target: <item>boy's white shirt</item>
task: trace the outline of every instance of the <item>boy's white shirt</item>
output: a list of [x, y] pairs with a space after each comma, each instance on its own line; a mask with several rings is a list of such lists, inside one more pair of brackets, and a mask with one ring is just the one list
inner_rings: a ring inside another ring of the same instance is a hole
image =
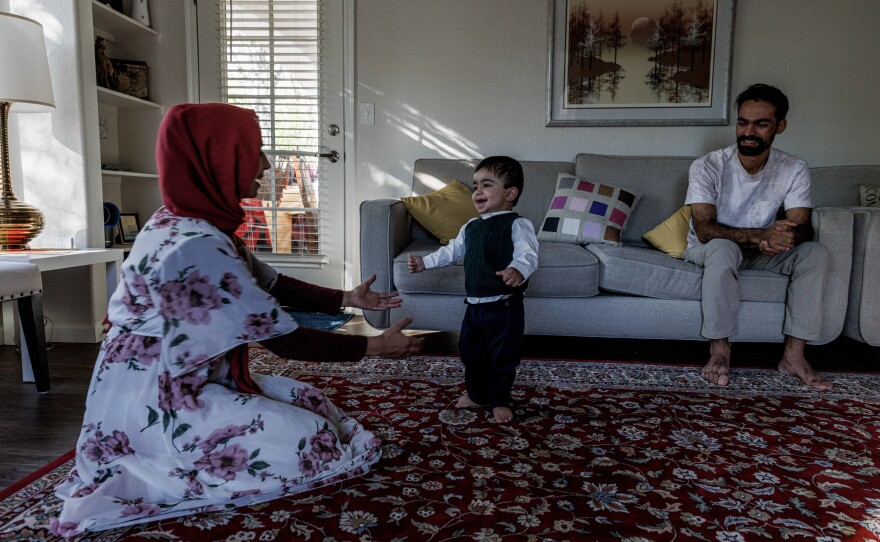
[[[513, 222], [511, 235], [514, 247], [512, 259], [508, 266], [517, 269], [522, 275], [525, 282], [538, 267], [538, 241], [532, 223], [527, 219], [520, 217]], [[514, 212], [508, 210], [484, 214], [479, 217], [471, 219], [462, 227], [456, 237], [433, 253], [423, 257], [425, 269], [441, 268], [456, 263], [464, 257], [466, 249], [465, 242], [465, 231], [468, 224], [473, 220], [486, 219], [494, 216]], [[467, 302], [471, 304], [485, 303], [500, 300], [505, 295], [481, 298], [475, 297], [468, 297]]]

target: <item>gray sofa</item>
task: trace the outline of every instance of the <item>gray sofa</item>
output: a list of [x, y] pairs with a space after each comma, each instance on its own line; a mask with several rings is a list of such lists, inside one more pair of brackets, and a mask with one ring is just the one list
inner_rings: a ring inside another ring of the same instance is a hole
[[[540, 228], [554, 192], [558, 173], [565, 172], [642, 194], [624, 233], [622, 246], [541, 242], [538, 267], [525, 294], [526, 334], [621, 338], [701, 340], [700, 292], [701, 268], [671, 257], [650, 246], [641, 236], [667, 218], [683, 204], [692, 157], [638, 157], [579, 154], [573, 162], [523, 162], [525, 181], [524, 192], [515, 210]], [[414, 319], [411, 329], [458, 331], [465, 308], [463, 268], [461, 264], [413, 275], [405, 269], [408, 253], [427, 254], [441, 245], [411, 218], [401, 200], [368, 200], [361, 204], [361, 275], [377, 274], [376, 290], [399, 290], [404, 306], [388, 311], [365, 311], [365, 319], [376, 328], [385, 328], [409, 313]], [[822, 335], [814, 344], [824, 344], [840, 336], [847, 316], [853, 248], [854, 214], [850, 208], [859, 204], [858, 187], [865, 177], [876, 178], [876, 166], [863, 172], [846, 166], [813, 169], [813, 222], [817, 240], [828, 247], [832, 255], [832, 270], [825, 293]], [[787, 278], [765, 271], [743, 271], [740, 276], [743, 296], [735, 341], [779, 342], [784, 339], [781, 333]], [[475, 160], [421, 159], [414, 164], [412, 195], [425, 195], [456, 178], [470, 185]], [[868, 315], [870, 326], [877, 326], [876, 315]], [[880, 213], [873, 223], [880, 230]], [[858, 280], [869, 276], [862, 272]]]

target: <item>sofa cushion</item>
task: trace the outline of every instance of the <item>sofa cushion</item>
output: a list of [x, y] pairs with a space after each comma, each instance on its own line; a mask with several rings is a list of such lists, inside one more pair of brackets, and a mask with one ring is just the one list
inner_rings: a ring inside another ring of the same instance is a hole
[[412, 217], [426, 230], [439, 240], [443, 244], [447, 244], [449, 240], [457, 236], [462, 226], [470, 219], [479, 216], [471, 198], [472, 191], [459, 180], [454, 179], [442, 188], [426, 196], [405, 197], [401, 199]]
[[672, 257], [681, 259], [687, 247], [687, 237], [690, 226], [690, 219], [691, 215], [690, 206], [683, 206], [663, 222], [643, 235], [653, 246]]
[[[585, 247], [599, 260], [601, 271], [599, 281], [600, 288], [610, 292], [664, 299], [690, 299], [697, 300], [701, 298], [702, 268], [687, 261], [673, 259], [658, 250], [643, 247], [602, 245], [595, 244]], [[788, 277], [767, 271], [741, 270], [740, 274], [741, 300], [746, 301], [785, 302]]]
[[581, 178], [587, 178], [614, 185], [641, 195], [638, 208], [628, 223], [622, 239], [623, 243], [648, 247], [649, 243], [643, 239], [643, 235], [672, 214], [683, 205], [687, 191], [689, 170], [694, 157], [614, 156], [581, 153], [576, 156], [575, 175]]
[[622, 234], [639, 198], [639, 194], [621, 189], [615, 186], [580, 178], [561, 172], [557, 179], [557, 186], [546, 215], [538, 231], [537, 236], [539, 240], [581, 244], [592, 243], [620, 244]]
[[[541, 242], [539, 248], [539, 267], [531, 277], [525, 295], [531, 297], [589, 297], [599, 294], [599, 264], [596, 258], [582, 247], [577, 245], [547, 242]], [[421, 273], [411, 274], [407, 268], [407, 259], [409, 254], [427, 255], [440, 247], [436, 241], [419, 240], [414, 242], [393, 259], [393, 272], [394, 288], [403, 293], [417, 293], [444, 294], [465, 296], [464, 268], [461, 262], [444, 268], [427, 270]]]

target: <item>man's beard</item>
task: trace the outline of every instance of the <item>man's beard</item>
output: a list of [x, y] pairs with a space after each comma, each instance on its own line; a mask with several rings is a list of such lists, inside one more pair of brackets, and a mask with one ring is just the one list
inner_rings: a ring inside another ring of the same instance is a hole
[[[746, 156], [757, 156], [761, 154], [769, 148], [773, 141], [772, 136], [767, 142], [758, 137], [748, 136], [740, 136], [737, 140], [737, 146], [739, 154]], [[742, 144], [747, 141], [752, 141], [758, 144], [755, 146], [746, 146]]]

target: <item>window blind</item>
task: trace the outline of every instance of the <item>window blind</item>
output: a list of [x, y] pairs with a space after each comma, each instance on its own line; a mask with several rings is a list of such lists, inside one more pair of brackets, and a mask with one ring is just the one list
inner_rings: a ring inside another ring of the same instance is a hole
[[319, 87], [320, 70], [319, 39], [320, 12], [318, 0], [219, 0], [221, 96], [224, 102], [256, 110], [260, 118], [265, 144], [270, 150], [318, 152], [318, 142], [320, 96]]
[[321, 58], [320, 53], [320, 5], [318, 0], [218, 0], [221, 101], [254, 110], [259, 115], [265, 151], [274, 167], [268, 170], [257, 198], [243, 201], [247, 221], [237, 233], [252, 251], [305, 256], [320, 254], [320, 201], [319, 162], [315, 155], [319, 151]]

